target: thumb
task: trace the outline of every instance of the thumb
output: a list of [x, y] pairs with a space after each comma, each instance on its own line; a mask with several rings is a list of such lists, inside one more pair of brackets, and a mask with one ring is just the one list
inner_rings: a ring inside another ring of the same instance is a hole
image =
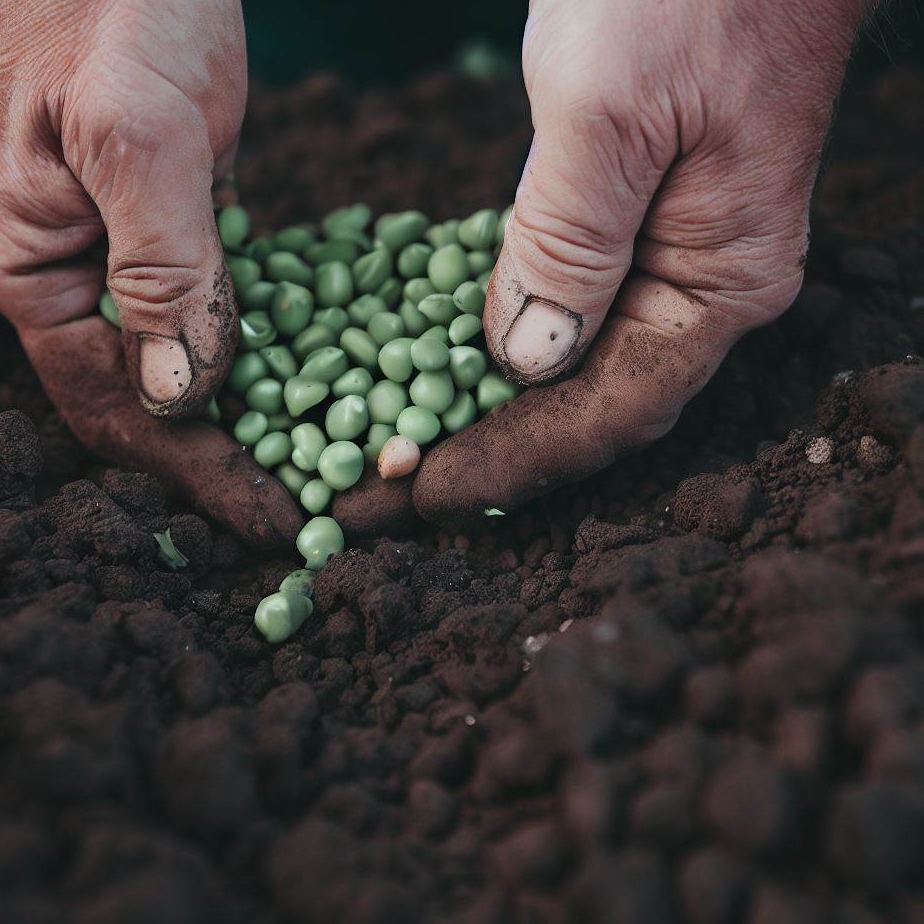
[[182, 93], [168, 91], [153, 104], [138, 103], [113, 116], [96, 117], [74, 134], [87, 146], [79, 153], [80, 171], [74, 171], [99, 209], [109, 237], [108, 287], [119, 308], [127, 373], [146, 409], [157, 416], [182, 416], [200, 411], [220, 385], [233, 358], [238, 336], [236, 304], [214, 218], [211, 196], [214, 156], [206, 124], [199, 110]]
[[601, 326], [632, 261], [633, 243], [655, 191], [674, 153], [670, 138], [653, 145], [636, 114], [618, 124], [611, 116], [556, 101], [546, 106], [533, 99], [536, 133], [505, 233], [504, 242], [487, 294], [484, 317], [487, 344], [496, 362], [509, 378], [528, 384], [551, 380], [568, 372], [584, 354]]

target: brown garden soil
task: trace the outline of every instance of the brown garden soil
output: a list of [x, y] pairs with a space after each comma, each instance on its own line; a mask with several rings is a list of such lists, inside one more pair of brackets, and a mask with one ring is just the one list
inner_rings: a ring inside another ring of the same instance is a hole
[[[638, 457], [465, 536], [425, 532], [401, 542], [383, 538], [336, 557], [316, 582], [320, 616], [282, 647], [268, 646], [251, 626], [254, 606], [296, 562], [257, 559], [236, 540], [174, 500], [146, 475], [115, 471], [82, 452], [52, 412], [7, 328], [1, 334], [0, 440], [0, 918], [8, 923], [179, 924], [254, 922], [612, 922], [616, 924], [908, 924], [924, 921], [924, 366], [924, 177], [924, 82], [895, 72], [845, 105], [817, 206], [807, 287], [785, 319], [745, 338], [668, 438]], [[521, 90], [445, 75], [397, 92], [353, 94], [332, 78], [316, 78], [288, 92], [256, 92], [243, 145], [242, 199], [271, 228], [361, 198], [377, 209], [421, 207], [439, 219], [510, 200], [530, 133]], [[159, 565], [151, 533], [167, 526], [191, 565], [175, 574]]]

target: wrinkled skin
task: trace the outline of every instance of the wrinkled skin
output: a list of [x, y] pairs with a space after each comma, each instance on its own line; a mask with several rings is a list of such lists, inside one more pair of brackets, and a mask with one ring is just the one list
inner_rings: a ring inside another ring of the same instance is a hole
[[[783, 312], [798, 292], [808, 240], [808, 207], [823, 143], [850, 48], [868, 4], [856, 0], [532, 0], [524, 47], [524, 69], [536, 133], [485, 309], [488, 348], [506, 373], [536, 388], [428, 453], [415, 479], [370, 480], [335, 501], [335, 515], [359, 533], [406, 521], [413, 509], [434, 522], [455, 522], [494, 506], [509, 509], [557, 485], [592, 472], [664, 435], [740, 336]], [[212, 183], [230, 171], [246, 93], [241, 9], [234, 0], [0, 0], [0, 158], [0, 308], [13, 321], [47, 390], [81, 440], [103, 455], [157, 472], [232, 527], [265, 543], [292, 536], [299, 517], [281, 485], [261, 475], [229, 438], [201, 422], [154, 419], [187, 415], [201, 407], [223, 378], [235, 345], [235, 315], [211, 211]], [[109, 237], [109, 283], [122, 315], [124, 357], [117, 337], [93, 311], [103, 281], [89, 250]]]

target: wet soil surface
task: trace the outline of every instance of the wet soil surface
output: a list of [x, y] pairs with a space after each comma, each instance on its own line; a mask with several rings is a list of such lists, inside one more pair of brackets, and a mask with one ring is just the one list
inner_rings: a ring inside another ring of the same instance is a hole
[[[167, 497], [153, 478], [109, 469], [83, 453], [50, 410], [7, 329], [0, 339], [0, 681], [0, 919], [6, 922], [456, 922], [613, 922], [617, 924], [876, 924], [924, 922], [924, 509], [924, 175], [908, 152], [922, 150], [921, 79], [894, 74], [847, 106], [820, 196], [806, 289], [783, 321], [744, 340], [672, 434], [647, 453], [474, 533], [380, 540], [337, 557], [317, 581], [316, 599], [324, 615], [283, 646], [271, 648], [252, 629], [252, 608], [295, 562], [256, 559], [234, 539]], [[509, 201], [530, 132], [520, 92], [446, 77], [429, 78], [407, 91], [353, 96], [335, 80], [320, 77], [286, 94], [257, 94], [244, 144], [243, 199], [272, 227], [360, 198], [378, 209], [419, 206], [439, 218]], [[176, 574], [160, 565], [151, 533], [167, 528], [191, 565]]]

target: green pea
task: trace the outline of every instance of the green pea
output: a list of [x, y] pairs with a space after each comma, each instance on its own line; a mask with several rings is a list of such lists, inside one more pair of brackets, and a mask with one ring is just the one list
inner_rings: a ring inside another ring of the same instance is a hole
[[432, 247], [423, 243], [412, 243], [401, 250], [397, 262], [397, 272], [406, 279], [418, 277], [423, 277], [426, 273], [428, 262], [434, 251]]
[[422, 338], [413, 342], [410, 349], [412, 363], [416, 369], [426, 372], [434, 372], [445, 368], [449, 365], [450, 357], [450, 351], [447, 345], [434, 338]]
[[305, 597], [311, 597], [316, 576], [316, 572], [305, 568], [293, 571], [282, 580], [278, 588], [280, 592], [290, 592], [298, 594]]
[[278, 251], [266, 257], [265, 268], [267, 277], [275, 282], [287, 281], [303, 286], [311, 285], [314, 280], [314, 272], [312, 268], [295, 254], [284, 251]]
[[423, 299], [418, 306], [418, 310], [427, 317], [432, 324], [441, 325], [448, 325], [458, 312], [453, 297], [447, 294], [433, 294]]
[[370, 427], [367, 436], [367, 444], [376, 448], [376, 457], [378, 452], [388, 439], [397, 434], [396, 426], [380, 423], [373, 423]]
[[313, 604], [311, 600], [299, 594], [288, 592], [277, 592], [262, 599], [255, 612], [254, 621], [256, 627], [269, 643], [275, 644], [283, 642], [293, 635], [304, 623], [313, 611]]
[[340, 347], [355, 363], [369, 369], [375, 368], [378, 358], [379, 346], [368, 333], [360, 328], [349, 327], [340, 336]]
[[333, 490], [319, 477], [308, 481], [300, 493], [299, 499], [302, 506], [307, 512], [316, 515], [326, 509], [333, 497]]
[[489, 271], [477, 276], [475, 280], [486, 294], [492, 277], [492, 272]]
[[314, 307], [314, 298], [310, 290], [303, 286], [287, 281], [283, 281], [277, 285], [272, 301], [271, 319], [278, 332], [287, 337], [295, 337], [306, 328], [310, 320]]
[[271, 322], [268, 314], [263, 311], [250, 311], [240, 317], [241, 342], [249, 349], [258, 349], [271, 343], [276, 339], [277, 331]]
[[258, 441], [253, 451], [254, 459], [265, 468], [271, 468], [284, 462], [290, 457], [293, 448], [290, 436], [283, 432], [268, 433]]
[[299, 553], [306, 559], [306, 568], [317, 571], [321, 570], [329, 557], [343, 551], [345, 544], [343, 533], [339, 525], [331, 517], [313, 517], [306, 523], [297, 537], [296, 543]]
[[393, 340], [405, 335], [405, 326], [400, 316], [386, 311], [372, 317], [369, 321], [367, 330], [372, 338], [380, 347]]
[[449, 326], [449, 338], [454, 345], [458, 346], [472, 339], [482, 332], [482, 321], [479, 316], [470, 314], [464, 314], [455, 318]]
[[286, 412], [281, 412], [268, 416], [268, 425], [267, 432], [289, 431], [296, 425], [296, 419]]
[[453, 295], [453, 300], [456, 306], [462, 313], [479, 317], [483, 315], [485, 300], [485, 292], [477, 282], [471, 281], [466, 281], [457, 288]]
[[465, 281], [469, 280], [469, 269], [466, 254], [462, 247], [458, 244], [447, 244], [434, 252], [428, 264], [428, 277], [437, 292], [452, 293]]
[[507, 225], [512, 214], [514, 206], [510, 205], [501, 213], [495, 233], [494, 243], [499, 246], [503, 244]]
[[213, 397], [207, 406], [205, 413], [207, 418], [212, 422], [218, 424], [221, 420], [221, 411], [218, 405], [217, 400]]
[[241, 306], [249, 311], [265, 311], [270, 308], [276, 288], [274, 283], [264, 280], [259, 280], [251, 285], [239, 295]]
[[372, 423], [394, 425], [400, 413], [409, 403], [408, 390], [398, 382], [385, 379], [375, 384], [366, 396], [370, 419]]
[[357, 245], [360, 253], [368, 253], [373, 249], [374, 243], [370, 236], [362, 231], [348, 228], [344, 228], [338, 231], [329, 239], [333, 241], [347, 241]]
[[352, 368], [336, 379], [332, 384], [330, 389], [335, 398], [340, 398], [350, 395], [356, 395], [364, 397], [373, 386], [373, 377], [366, 368]]
[[413, 374], [413, 365], [410, 354], [410, 350], [413, 339], [402, 337], [391, 341], [380, 348], [378, 356], [379, 367], [386, 378], [394, 382], [403, 383], [410, 379]]
[[237, 356], [232, 365], [227, 381], [228, 387], [238, 394], [243, 394], [257, 381], [269, 375], [269, 367], [258, 353], [248, 352]]
[[379, 288], [376, 293], [377, 297], [381, 298], [388, 308], [392, 309], [398, 305], [402, 299], [403, 287], [402, 281], [392, 276], [384, 282]]
[[325, 263], [334, 262], [341, 262], [350, 266], [356, 261], [362, 252], [362, 248], [355, 241], [339, 239], [327, 241], [310, 245], [305, 252], [306, 260], [313, 266], [317, 267]]
[[342, 348], [330, 346], [318, 349], [307, 357], [300, 373], [301, 377], [318, 382], [330, 383], [348, 370], [349, 364], [347, 356]]
[[273, 238], [273, 243], [276, 250], [288, 252], [295, 254], [302, 254], [315, 240], [315, 234], [307, 228], [300, 226], [292, 226], [276, 233]]
[[361, 257], [353, 264], [352, 271], [354, 284], [358, 291], [364, 293], [374, 293], [391, 275], [393, 271], [393, 259], [389, 250], [384, 246], [379, 246], [367, 254]]
[[456, 346], [449, 350], [449, 369], [456, 388], [463, 391], [473, 387], [483, 378], [487, 371], [488, 365], [487, 357], [482, 351], [470, 346]]
[[404, 325], [408, 335], [413, 336], [419, 336], [430, 327], [430, 321], [412, 302], [404, 300], [400, 306], [398, 314]]
[[344, 491], [358, 482], [362, 474], [365, 463], [365, 458], [360, 447], [351, 441], [338, 441], [330, 444], [322, 453], [318, 461], [318, 472], [325, 483], [335, 491]]
[[387, 306], [380, 297], [370, 294], [366, 294], [350, 303], [346, 310], [350, 322], [353, 326], [366, 328], [373, 318], [388, 311]]
[[283, 407], [283, 385], [279, 381], [269, 378], [265, 378], [256, 382], [249, 387], [245, 395], [245, 401], [249, 409], [262, 412], [267, 415], [275, 414], [281, 411]]
[[450, 434], [454, 434], [460, 432], [470, 426], [476, 421], [478, 414], [475, 401], [469, 392], [464, 391], [457, 394], [452, 404], [441, 416], [442, 427]]
[[472, 251], [483, 250], [493, 246], [499, 222], [499, 216], [497, 211], [493, 209], [482, 209], [462, 221], [458, 229], [458, 236], [459, 242]]
[[284, 382], [288, 379], [298, 374], [298, 364], [288, 347], [278, 344], [262, 348], [259, 352], [260, 356], [264, 359], [275, 377]]
[[233, 431], [235, 439], [244, 446], [254, 446], [266, 435], [268, 428], [268, 419], [266, 415], [258, 411], [245, 411], [236, 423]]
[[440, 421], [436, 414], [426, 409], [419, 407], [408, 407], [401, 412], [396, 423], [397, 433], [410, 439], [420, 446], [430, 443], [438, 436], [440, 429]]
[[420, 335], [420, 339], [432, 339], [447, 345], [449, 344], [449, 336], [447, 328], [441, 325], [434, 325]]
[[357, 395], [348, 395], [333, 402], [327, 411], [325, 418], [325, 428], [329, 437], [333, 441], [341, 441], [352, 440], [364, 433], [370, 423], [369, 410], [365, 399]]
[[246, 240], [250, 230], [250, 221], [248, 213], [241, 206], [234, 205], [223, 208], [219, 211], [216, 217], [217, 228], [222, 245], [227, 248], [238, 247]]
[[263, 264], [268, 256], [277, 249], [274, 245], [272, 240], [265, 236], [261, 236], [252, 240], [244, 250], [246, 256], [259, 264]]
[[316, 470], [319, 457], [327, 445], [327, 438], [324, 432], [318, 425], [311, 423], [303, 423], [292, 429], [291, 436], [293, 446], [292, 461], [301, 471], [312, 472]]
[[326, 237], [336, 237], [338, 233], [348, 230], [355, 231], [361, 231], [371, 222], [372, 214], [370, 208], [364, 202], [339, 208], [327, 214], [322, 220], [321, 225]]
[[478, 410], [483, 414], [504, 403], [516, 397], [519, 393], [518, 387], [505, 379], [499, 373], [492, 371], [486, 374], [478, 384], [476, 394]]
[[374, 235], [394, 252], [398, 252], [407, 245], [419, 240], [426, 230], [430, 222], [422, 213], [414, 211], [407, 211], [400, 213], [382, 215], [375, 224]]
[[335, 261], [318, 265], [315, 286], [315, 291], [318, 302], [324, 307], [342, 307], [348, 304], [353, 300], [354, 292], [353, 280], [349, 266], [342, 262]]
[[455, 390], [451, 375], [446, 369], [438, 372], [420, 372], [412, 382], [409, 388], [409, 395], [414, 405], [431, 411], [435, 414], [441, 414], [450, 407], [455, 395]]
[[100, 299], [99, 306], [99, 310], [103, 317], [111, 324], [120, 329], [121, 329], [119, 310], [112, 296], [108, 291], [104, 291]]
[[429, 279], [421, 277], [410, 279], [405, 283], [403, 291], [404, 299], [416, 307], [424, 298], [437, 292]]
[[296, 358], [303, 362], [309, 354], [322, 347], [329, 346], [335, 346], [339, 338], [339, 334], [335, 334], [328, 326], [315, 322], [295, 337], [291, 344], [291, 349]]
[[427, 240], [437, 249], [450, 244], [459, 244], [458, 231], [460, 224], [459, 220], [449, 220], [440, 225], [433, 226], [427, 233]]
[[494, 255], [489, 251], [472, 251], [467, 254], [470, 276], [476, 277], [483, 273], [492, 271], [496, 262]]
[[[381, 450], [388, 438], [397, 434], [396, 429], [391, 426], [375, 424], [370, 427], [370, 435], [362, 448], [363, 453], [367, 463], [372, 465], [376, 464]], [[387, 435], [380, 439], [372, 440], [371, 434], [374, 427], [380, 427], [383, 431], [387, 431]]]
[[274, 472], [274, 476], [283, 484], [294, 498], [298, 499], [302, 490], [309, 479], [307, 475], [290, 462], [285, 462], [277, 467]]
[[297, 418], [326, 399], [330, 390], [326, 383], [310, 380], [299, 375], [288, 379], [285, 383], [283, 391], [285, 406], [292, 417]]
[[346, 328], [350, 326], [349, 317], [347, 311], [339, 307], [332, 307], [315, 312], [314, 321], [329, 328], [338, 338]]

